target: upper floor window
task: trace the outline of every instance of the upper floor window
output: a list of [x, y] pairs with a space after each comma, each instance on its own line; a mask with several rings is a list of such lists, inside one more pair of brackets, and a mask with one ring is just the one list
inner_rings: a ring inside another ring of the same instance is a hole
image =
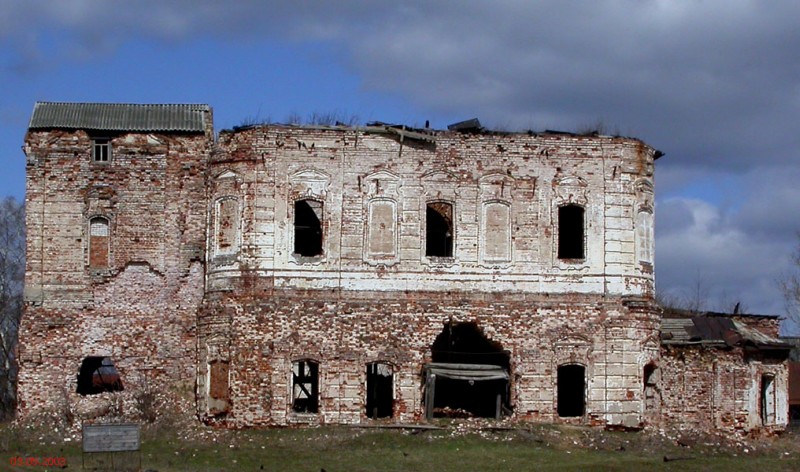
[[217, 201], [215, 208], [215, 255], [235, 254], [239, 249], [239, 218], [238, 199], [230, 197], [224, 197]]
[[453, 216], [453, 206], [445, 202], [432, 202], [427, 204], [426, 215], [426, 250], [425, 255], [429, 257], [453, 257], [453, 243], [454, 239]]
[[92, 158], [93, 162], [109, 162], [111, 157], [111, 140], [107, 138], [94, 138], [92, 141]]
[[511, 260], [511, 217], [510, 206], [503, 202], [488, 202], [483, 205], [483, 217], [481, 236], [482, 255], [485, 262], [506, 262]]
[[368, 206], [367, 239], [367, 254], [370, 258], [385, 259], [395, 256], [396, 252], [396, 204], [393, 200], [379, 199], [370, 202]]
[[315, 200], [306, 199], [296, 201], [294, 211], [294, 253], [298, 255], [308, 257], [321, 256], [323, 252], [323, 203]]
[[99, 216], [91, 218], [89, 225], [89, 266], [92, 268], [104, 268], [109, 266], [109, 249], [110, 241], [109, 220]]
[[559, 207], [558, 212], [558, 259], [585, 259], [584, 230], [584, 208], [580, 206], [571, 204]]
[[641, 211], [637, 214], [636, 223], [636, 232], [635, 236], [638, 259], [640, 262], [652, 264], [654, 259], [653, 254], [653, 214], [646, 211]]

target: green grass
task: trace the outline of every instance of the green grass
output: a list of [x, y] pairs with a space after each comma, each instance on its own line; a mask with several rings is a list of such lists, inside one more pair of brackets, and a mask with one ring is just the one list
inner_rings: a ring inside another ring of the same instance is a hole
[[[499, 470], [519, 471], [598, 470], [659, 470], [704, 471], [708, 470], [743, 471], [800, 470], [800, 449], [797, 445], [797, 436], [760, 442], [755, 453], [736, 448], [701, 445], [686, 448], [642, 433], [614, 433], [585, 428], [534, 426], [527, 430], [455, 433], [453, 429], [417, 432], [339, 427], [229, 431], [213, 430], [197, 427], [191, 433], [161, 430], [144, 430], [141, 456], [142, 470], [173, 471], [340, 471], [446, 471]], [[82, 463], [80, 447], [76, 442], [54, 441], [46, 435], [0, 425], [0, 452], [3, 456], [0, 470], [49, 470], [45, 467], [10, 467], [10, 457], [67, 457], [68, 470], [80, 470]], [[138, 465], [138, 456], [115, 456], [115, 464]], [[86, 458], [87, 465], [108, 463], [105, 455], [93, 455]], [[664, 463], [664, 455], [683, 459]]]

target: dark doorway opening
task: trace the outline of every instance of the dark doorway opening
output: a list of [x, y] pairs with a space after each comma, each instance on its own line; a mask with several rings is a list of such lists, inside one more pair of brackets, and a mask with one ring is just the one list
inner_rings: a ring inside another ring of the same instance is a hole
[[367, 365], [367, 379], [366, 416], [373, 419], [393, 417], [393, 379], [392, 366], [386, 363], [375, 362]]
[[567, 205], [558, 208], [558, 259], [582, 259], [585, 257], [584, 246], [584, 208], [577, 205]]
[[427, 205], [426, 216], [426, 256], [431, 257], [453, 257], [453, 206], [445, 202], [432, 202]]
[[295, 232], [294, 247], [294, 253], [306, 257], [322, 256], [322, 251], [323, 233], [322, 228], [323, 204], [317, 201], [307, 199], [295, 201], [294, 228]]
[[104, 392], [123, 391], [123, 386], [120, 375], [111, 359], [107, 357], [97, 357], [92, 356], [84, 358], [81, 364], [77, 380], [77, 388], [76, 392], [81, 395], [92, 395]]
[[557, 412], [560, 417], [579, 417], [584, 415], [585, 407], [585, 367], [580, 365], [563, 365], [558, 367], [557, 376]]
[[510, 357], [508, 352], [503, 349], [501, 344], [488, 339], [475, 322], [459, 323], [447, 322], [432, 346], [432, 363], [426, 367], [426, 411], [428, 417], [483, 417], [498, 418], [504, 414], [510, 413], [510, 396], [509, 375]]

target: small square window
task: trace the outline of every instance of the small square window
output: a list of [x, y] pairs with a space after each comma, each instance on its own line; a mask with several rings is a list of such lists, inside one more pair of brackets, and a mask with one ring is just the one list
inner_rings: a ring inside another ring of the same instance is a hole
[[92, 158], [93, 162], [109, 162], [111, 155], [111, 146], [110, 139], [104, 138], [94, 138], [92, 144]]

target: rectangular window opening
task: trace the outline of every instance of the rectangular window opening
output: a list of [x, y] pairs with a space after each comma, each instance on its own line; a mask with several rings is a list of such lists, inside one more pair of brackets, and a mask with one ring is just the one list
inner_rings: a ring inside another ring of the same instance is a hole
[[367, 417], [374, 419], [383, 418], [390, 418], [393, 414], [393, 379], [392, 366], [388, 364], [375, 362], [367, 365], [367, 384], [366, 413]]
[[92, 140], [92, 158], [94, 162], [109, 162], [111, 155], [111, 140], [107, 138], [96, 138]]
[[585, 259], [584, 240], [584, 208], [577, 205], [567, 205], [558, 208], [558, 259]]
[[317, 413], [319, 404], [318, 377], [318, 366], [317, 362], [305, 360], [293, 362], [292, 379], [292, 395], [293, 399], [292, 410], [298, 413]]
[[580, 417], [584, 415], [585, 411], [585, 368], [580, 365], [563, 365], [558, 367], [557, 374], [557, 412], [559, 417]]
[[307, 257], [323, 256], [323, 203], [314, 200], [306, 199], [295, 202], [294, 213], [294, 253], [300, 256]]
[[453, 220], [453, 208], [451, 204], [444, 202], [432, 202], [427, 204], [426, 213], [426, 257], [453, 257], [453, 243], [454, 239]]

